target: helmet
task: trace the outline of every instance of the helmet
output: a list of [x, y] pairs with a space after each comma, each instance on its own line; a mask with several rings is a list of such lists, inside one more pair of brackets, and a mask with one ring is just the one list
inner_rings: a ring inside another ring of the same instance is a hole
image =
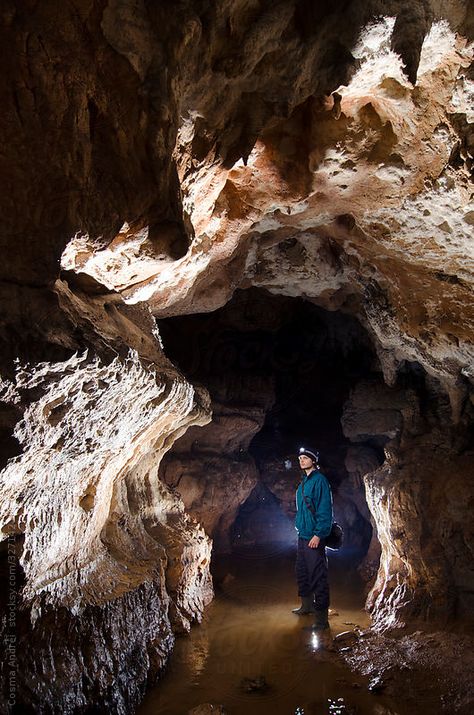
[[319, 461], [319, 451], [311, 450], [304, 447], [300, 447], [299, 450], [299, 456], [304, 455], [308, 456], [310, 458], [317, 464]]

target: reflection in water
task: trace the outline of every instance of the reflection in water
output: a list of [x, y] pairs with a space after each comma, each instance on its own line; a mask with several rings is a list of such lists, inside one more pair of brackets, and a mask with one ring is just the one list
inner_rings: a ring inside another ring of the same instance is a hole
[[[362, 607], [363, 599], [361, 586], [346, 569], [335, 569], [336, 560], [330, 561], [332, 604], [339, 614], [330, 618], [331, 632], [317, 633], [311, 630], [312, 616], [299, 617], [290, 612], [297, 602], [293, 553], [267, 554], [250, 550], [242, 556], [216, 560], [213, 565], [216, 581], [216, 598], [206, 611], [202, 624], [194, 626], [188, 636], [177, 638], [175, 649], [166, 672], [158, 686], [151, 691], [138, 711], [139, 715], [184, 715], [202, 703], [222, 704], [229, 715], [334, 715], [354, 713], [361, 715], [378, 715], [384, 712], [376, 707], [384, 706], [390, 715], [408, 715], [408, 711], [397, 708], [383, 693], [376, 696], [367, 691], [367, 683], [350, 672], [338, 659], [333, 649], [331, 636], [346, 630], [348, 621], [364, 628], [370, 623]], [[416, 715], [412, 709], [409, 715]]]
[[344, 698], [340, 698], [334, 699], [328, 698], [328, 713], [331, 715], [342, 715], [345, 713], [352, 712], [352, 708], [348, 710], [344, 702]]
[[320, 640], [318, 634], [314, 631], [311, 635], [310, 647], [313, 652], [317, 651], [320, 647]]
[[199, 682], [199, 678], [204, 670], [209, 653], [208, 629], [199, 629], [196, 638], [191, 641], [189, 648], [183, 650], [182, 655], [186, 662], [185, 665], [189, 670], [191, 678], [193, 682]]
[[[327, 698], [327, 702], [323, 704], [321, 708], [317, 711], [319, 715], [353, 715], [361, 711], [355, 709], [352, 705], [347, 703], [343, 697], [336, 698]], [[375, 715], [398, 715], [395, 712], [387, 709], [382, 706], [376, 704], [371, 712]], [[305, 707], [298, 706], [294, 712], [294, 715], [309, 715], [317, 712], [312, 709], [305, 709]]]

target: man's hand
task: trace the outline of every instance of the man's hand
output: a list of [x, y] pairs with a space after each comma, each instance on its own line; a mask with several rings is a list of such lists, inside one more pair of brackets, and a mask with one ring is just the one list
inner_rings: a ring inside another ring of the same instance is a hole
[[320, 537], [319, 537], [315, 535], [309, 540], [308, 545], [310, 548], [317, 548], [320, 542]]

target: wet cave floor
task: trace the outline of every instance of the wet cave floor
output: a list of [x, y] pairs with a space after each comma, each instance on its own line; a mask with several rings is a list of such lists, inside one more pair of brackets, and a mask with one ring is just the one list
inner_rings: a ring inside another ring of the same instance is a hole
[[[298, 603], [294, 573], [295, 553], [291, 551], [246, 548], [230, 556], [213, 557], [213, 572], [216, 585], [216, 598], [206, 610], [202, 623], [193, 627], [189, 635], [178, 637], [169, 665], [159, 684], [149, 692], [138, 711], [139, 715], [183, 715], [204, 702], [223, 705], [228, 715], [261, 715], [267, 713], [274, 715], [318, 715], [350, 713], [361, 715], [404, 715], [427, 712], [426, 708], [398, 703], [386, 695], [369, 691], [369, 678], [354, 674], [346, 666], [332, 643], [334, 637], [358, 626], [363, 630], [369, 626], [370, 618], [363, 608], [364, 599], [363, 584], [337, 555], [329, 556], [331, 595], [330, 633], [317, 634], [311, 630], [312, 616], [295, 616], [291, 611]], [[264, 676], [267, 689], [247, 691], [242, 683], [244, 679], [255, 680]]]

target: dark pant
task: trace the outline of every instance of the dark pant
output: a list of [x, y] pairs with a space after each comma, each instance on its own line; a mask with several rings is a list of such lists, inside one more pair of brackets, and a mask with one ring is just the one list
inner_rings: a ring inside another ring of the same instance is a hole
[[314, 602], [317, 610], [326, 610], [329, 606], [328, 566], [325, 548], [325, 542], [322, 538], [317, 548], [309, 548], [307, 540], [298, 538], [297, 556], [295, 569], [298, 587], [298, 594], [302, 597], [307, 597], [314, 594]]

